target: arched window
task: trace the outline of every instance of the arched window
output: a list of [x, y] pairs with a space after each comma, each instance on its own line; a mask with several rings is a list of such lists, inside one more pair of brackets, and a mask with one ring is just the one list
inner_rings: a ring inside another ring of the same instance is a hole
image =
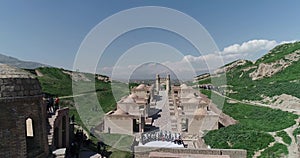
[[31, 118], [27, 118], [26, 121], [26, 136], [29, 137], [34, 137], [33, 123]]

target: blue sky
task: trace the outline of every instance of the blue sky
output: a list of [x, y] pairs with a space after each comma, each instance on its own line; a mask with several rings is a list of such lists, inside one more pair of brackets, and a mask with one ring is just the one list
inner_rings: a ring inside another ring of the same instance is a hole
[[[225, 53], [224, 48], [228, 48], [226, 53], [232, 54], [230, 48], [234, 48], [236, 58], [228, 58], [225, 62], [242, 57], [252, 59], [258, 58], [270, 48], [284, 41], [298, 40], [300, 37], [300, 21], [299, 21], [300, 9], [299, 11], [300, 1], [294, 0], [279, 1], [275, 0], [258, 0], [250, 1], [228, 0], [224, 1], [218, 0], [186, 1], [166, 0], [159, 1], [127, 0], [104, 0], [100, 1], [96, 0], [85, 1], [81, 0], [52, 1], [36, 0], [21, 1], [3, 0], [0, 3], [0, 53], [18, 58], [24, 60], [36, 61], [59, 67], [70, 69], [72, 68], [75, 56], [81, 43], [90, 30], [107, 17], [126, 9], [142, 6], [161, 6], [175, 9], [192, 17], [202, 24], [212, 37], [221, 51]], [[104, 60], [98, 65], [109, 67], [113, 66], [113, 64], [125, 50], [141, 42], [156, 41], [176, 45], [178, 50], [189, 58], [197, 58], [194, 52], [195, 51], [188, 42], [167, 31], [156, 29], [142, 29], [126, 33], [113, 43], [106, 51]], [[255, 48], [249, 48], [248, 43]], [[249, 51], [254, 52], [251, 55]]]

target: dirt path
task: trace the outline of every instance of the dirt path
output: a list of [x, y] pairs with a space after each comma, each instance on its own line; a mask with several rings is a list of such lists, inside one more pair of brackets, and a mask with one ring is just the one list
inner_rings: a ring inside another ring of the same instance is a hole
[[95, 92], [91, 92], [89, 93], [85, 93], [74, 95], [65, 96], [61, 96], [60, 99], [65, 99], [77, 97], [82, 96], [88, 95], [92, 93], [96, 93]]
[[276, 141], [272, 142], [268, 145], [269, 146], [256, 152], [255, 153], [253, 157], [254, 158], [258, 158], [264, 150], [270, 147], [274, 146], [274, 145]]
[[[293, 131], [298, 127], [298, 123], [297, 123], [291, 127], [284, 130], [284, 132], [285, 130], [290, 137], [291, 137], [292, 141], [291, 145], [287, 147], [289, 148], [288, 149], [289, 153], [287, 157], [290, 158], [298, 158], [299, 156], [298, 147], [294, 136], [293, 135]], [[300, 120], [299, 118], [295, 121], [299, 122]]]

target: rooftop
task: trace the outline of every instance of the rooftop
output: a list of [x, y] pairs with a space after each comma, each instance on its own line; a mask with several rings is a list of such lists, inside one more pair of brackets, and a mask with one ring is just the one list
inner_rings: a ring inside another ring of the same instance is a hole
[[0, 78], [35, 78], [35, 76], [25, 71], [18, 68], [12, 67], [5, 64], [1, 64], [0, 62]]

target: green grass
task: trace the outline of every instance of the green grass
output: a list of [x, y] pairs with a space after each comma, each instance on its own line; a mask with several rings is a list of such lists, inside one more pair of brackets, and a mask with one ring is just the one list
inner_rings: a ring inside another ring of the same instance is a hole
[[210, 145], [212, 148], [216, 148], [237, 149], [246, 149], [247, 151], [247, 157], [250, 158], [254, 155], [254, 152], [267, 147], [269, 143], [273, 142], [274, 138], [269, 134], [264, 132], [260, 132], [256, 130], [250, 129], [247, 127], [240, 124], [229, 126], [228, 127], [208, 132], [204, 137], [205, 143]]
[[41, 72], [43, 75], [42, 77], [38, 77], [39, 80], [41, 84], [43, 92], [52, 95], [64, 96], [73, 94], [72, 93], [72, 81], [70, 76], [62, 72], [62, 69], [45, 67], [46, 68], [38, 68], [37, 70]]
[[276, 133], [276, 136], [281, 137], [284, 143], [288, 144], [289, 146], [292, 142], [292, 140], [289, 136], [285, 131], [280, 131]]
[[[253, 66], [257, 66], [261, 63], [267, 63], [276, 61], [284, 58], [284, 56], [293, 52], [300, 49], [300, 42], [290, 44], [286, 44], [278, 46], [270, 51], [272, 52], [265, 55], [265, 56], [254, 63], [248, 62], [245, 65], [239, 66], [232, 70], [226, 73], [216, 77], [211, 77], [204, 80], [199, 81], [199, 84], [208, 84], [212, 83], [216, 86], [220, 86], [220, 83], [224, 82], [224, 75], [226, 75], [226, 79], [227, 85], [233, 86], [228, 88], [231, 90], [237, 92], [237, 93], [226, 94], [230, 97], [240, 100], [260, 100], [262, 99], [261, 95], [267, 96], [271, 97], [277, 95], [286, 94], [294, 96], [300, 98], [300, 89], [296, 87], [300, 87], [300, 80], [299, 82], [300, 75], [299, 71], [300, 67], [300, 60], [295, 62], [291, 65], [283, 70], [275, 74], [271, 77], [266, 77], [262, 79], [256, 80], [253, 81], [249, 76], [249, 74], [257, 69], [253, 68], [248, 71], [243, 71], [243, 69], [248, 68]], [[295, 82], [289, 82], [291, 81], [297, 81]]]
[[278, 109], [272, 109], [267, 107], [263, 107], [239, 103], [231, 104], [225, 103], [225, 105], [223, 109], [223, 112], [229, 115], [240, 122], [242, 124], [252, 129], [258, 130], [259, 131], [272, 132], [284, 129], [289, 127], [295, 124], [296, 123], [295, 119], [299, 117], [298, 116], [294, 114], [287, 112], [282, 111]]
[[[247, 157], [252, 157], [255, 151], [266, 148], [268, 144], [274, 141], [274, 138], [266, 132], [272, 132], [282, 130], [291, 126], [295, 124], [295, 119], [299, 117], [297, 115], [279, 110], [272, 109], [267, 107], [262, 107], [239, 103], [229, 103], [225, 100], [223, 108], [223, 112], [238, 120], [238, 124], [222, 128], [218, 130], [210, 131], [204, 136], [204, 139], [207, 144], [214, 148], [234, 148], [243, 149], [247, 150]], [[218, 103], [223, 97], [216, 94], [215, 95], [217, 99], [213, 100], [214, 103]], [[210, 93], [204, 90], [204, 93], [208, 94]]]
[[131, 151], [131, 146], [133, 142], [134, 138], [133, 136], [120, 134], [114, 134], [102, 133], [100, 136], [100, 140], [101, 140], [106, 144], [118, 150], [127, 151], [127, 152]]
[[[297, 61], [283, 71], [277, 73], [270, 78], [265, 78], [258, 80], [252, 80], [249, 76], [250, 71], [248, 72], [243, 72], [238, 70], [233, 72], [229, 72], [227, 75], [227, 83], [233, 86], [232, 90], [238, 92], [234, 94], [229, 94], [230, 97], [240, 100], [246, 99], [247, 100], [262, 100], [261, 95], [269, 96], [271, 97], [277, 95], [286, 94], [294, 96], [300, 98], [300, 89], [296, 87], [300, 87], [300, 82], [291, 82], [289, 81], [299, 80], [300, 76], [298, 72], [300, 68], [300, 61]], [[244, 73], [240, 79], [239, 76]]]
[[[80, 120], [80, 125], [85, 125], [88, 130], [92, 126], [96, 125], [102, 120], [105, 113], [116, 108], [116, 101], [120, 99], [124, 95], [128, 94], [129, 89], [128, 85], [123, 83], [117, 82], [112, 83], [114, 89], [113, 90], [110, 82], [106, 82], [95, 80], [95, 75], [86, 73], [82, 73], [86, 76], [85, 77], [92, 81], [84, 81], [72, 82], [71, 76], [63, 72], [67, 70], [45, 67], [37, 69], [44, 75], [38, 78], [41, 84], [43, 92], [55, 96], [72, 96], [74, 91], [74, 95], [85, 94], [85, 95], [69, 99], [69, 104], [75, 104], [74, 101], [76, 101], [76, 107], [70, 107], [70, 110], [72, 110], [72, 114], [76, 114]], [[77, 109], [77, 114], [73, 111]], [[96, 91], [90, 91], [94, 89]], [[114, 93], [111, 92], [114, 91]]]
[[[204, 138], [206, 143], [210, 145], [214, 148], [235, 148], [246, 149], [249, 158], [257, 151], [266, 147], [270, 142], [274, 141], [273, 137], [266, 132], [282, 131], [276, 134], [281, 137], [285, 143], [290, 144], [292, 139], [282, 130], [296, 124], [295, 119], [299, 117], [294, 114], [265, 107], [256, 106], [240, 103], [229, 104], [226, 100], [223, 102], [222, 97], [216, 95], [206, 90], [201, 90], [202, 93], [207, 95], [213, 99], [212, 101], [219, 107], [223, 107], [223, 112], [238, 120], [239, 123], [235, 125], [208, 132]], [[237, 100], [263, 100], [262, 95], [271, 97], [276, 95], [287, 94], [300, 98], [300, 84], [299, 77], [300, 61], [295, 62], [290, 66], [272, 76], [253, 81], [249, 76], [249, 74], [257, 69], [252, 68], [247, 71], [242, 70], [250, 67], [257, 66], [261, 63], [270, 63], [284, 58], [284, 56], [300, 49], [300, 42], [295, 43], [280, 45], [275, 48], [269, 53], [255, 63], [249, 62], [245, 64], [218, 76], [213, 76], [203, 80], [199, 81], [199, 84], [211, 84], [214, 80], [213, 84], [216, 86], [222, 86], [222, 80], [226, 76], [226, 81], [229, 89], [237, 93], [226, 94], [226, 95]], [[282, 154], [287, 155], [287, 148], [284, 144], [277, 144], [263, 152], [262, 157], [280, 157]], [[294, 131], [294, 136], [300, 133], [300, 127]]]
[[296, 42], [294, 43], [283, 44], [278, 46], [277, 46], [273, 49], [269, 53], [265, 55], [256, 62], [258, 63], [262, 63], [260, 62], [268, 63], [273, 62], [277, 60], [283, 59], [285, 55], [289, 54], [295, 51], [296, 50], [300, 49], [300, 42]]
[[297, 135], [300, 135], [300, 127], [296, 128], [293, 132], [293, 135], [296, 140], [297, 140]]
[[211, 91], [210, 90], [200, 89], [200, 92], [205, 95], [209, 97], [210, 99], [211, 95]]
[[128, 152], [117, 150], [112, 150], [112, 155], [110, 155], [110, 158], [132, 158], [133, 156], [134, 155], [130, 152]]
[[279, 143], [275, 143], [274, 146], [270, 147], [263, 151], [259, 157], [260, 158], [280, 158], [286, 156], [288, 153], [288, 149], [286, 145]]
[[[74, 115], [76, 124], [81, 127], [87, 131], [91, 128], [99, 124], [103, 118], [105, 113], [116, 108], [116, 100], [119, 100], [122, 96], [127, 95], [130, 87], [126, 84], [118, 82], [108, 83], [102, 81], [96, 80], [94, 75], [85, 73], [83, 74], [92, 81], [94, 80], [95, 82], [84, 81], [76, 82], [72, 82], [71, 77], [67, 74], [62, 72], [66, 70], [55, 68], [41, 68], [37, 69], [44, 75], [38, 78], [41, 84], [43, 92], [50, 95], [57, 96], [72, 96], [73, 94], [72, 88], [76, 89], [75, 94], [84, 94], [83, 96], [69, 97], [71, 98], [61, 99], [61, 107], [69, 107], [69, 116]], [[99, 138], [105, 140], [105, 143], [109, 145], [115, 145], [116, 148], [108, 147], [109, 151], [112, 151], [112, 155], [110, 157], [114, 158], [115, 157], [121, 158], [132, 157], [132, 153], [130, 152], [130, 148], [132, 143], [133, 137], [125, 135], [114, 135], [103, 134]], [[95, 144], [97, 144], [98, 138], [95, 137], [91, 137], [94, 144], [91, 149], [95, 151], [97, 148]], [[95, 88], [95, 93], [90, 91]], [[119, 143], [115, 144], [119, 139], [121, 139]]]

